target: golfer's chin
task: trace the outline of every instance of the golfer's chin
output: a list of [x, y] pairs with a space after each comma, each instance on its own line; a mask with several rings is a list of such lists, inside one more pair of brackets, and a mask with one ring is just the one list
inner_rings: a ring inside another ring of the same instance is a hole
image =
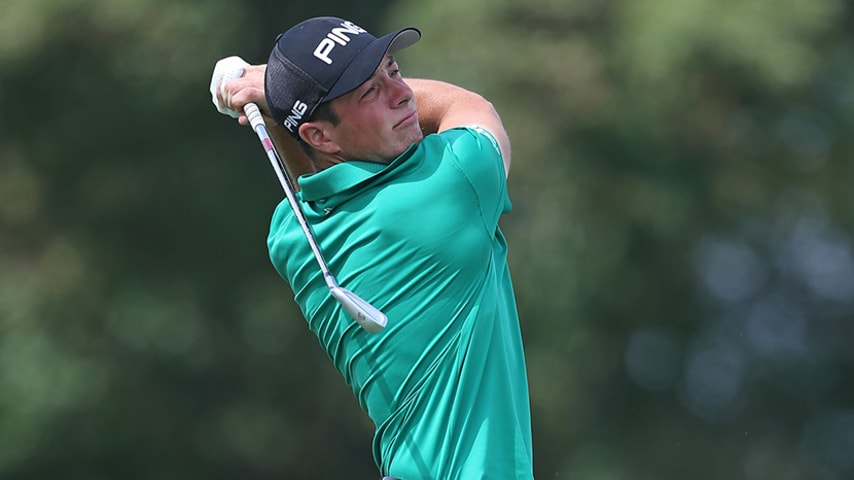
[[424, 136], [419, 126], [413, 130], [409, 139], [409, 144], [407, 147], [408, 149], [411, 145], [419, 143], [423, 140]]
[[397, 147], [395, 150], [395, 154], [392, 160], [402, 154], [413, 145], [419, 143], [423, 140], [424, 136], [417, 123], [416, 123], [414, 128], [408, 128], [405, 130], [398, 132], [398, 140], [396, 143]]

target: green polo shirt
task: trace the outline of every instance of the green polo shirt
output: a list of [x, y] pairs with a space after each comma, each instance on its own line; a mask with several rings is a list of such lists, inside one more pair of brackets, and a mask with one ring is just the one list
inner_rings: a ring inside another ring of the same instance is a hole
[[429, 136], [387, 165], [353, 160], [299, 179], [299, 200], [337, 282], [387, 313], [389, 325], [377, 335], [363, 331], [331, 296], [287, 201], [283, 201], [274, 212], [267, 244], [276, 270], [290, 285], [309, 326], [376, 426], [373, 454], [382, 474], [408, 479], [532, 479], [532, 449], [527, 379], [516, 305], [506, 259], [507, 246], [497, 221], [511, 208], [500, 150], [492, 135], [478, 128], [460, 128]]

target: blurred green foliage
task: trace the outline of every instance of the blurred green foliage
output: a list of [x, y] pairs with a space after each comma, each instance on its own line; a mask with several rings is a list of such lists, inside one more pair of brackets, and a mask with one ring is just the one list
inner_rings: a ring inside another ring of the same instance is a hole
[[251, 132], [215, 112], [206, 89], [215, 60], [235, 54], [262, 64], [277, 33], [309, 15], [342, 15], [377, 33], [413, 23], [425, 32], [420, 44], [399, 54], [405, 75], [444, 79], [483, 93], [498, 107], [513, 141], [512, 212], [504, 220], [527, 348], [532, 397], [537, 478], [610, 479], [844, 479], [854, 477], [854, 358], [848, 345], [854, 337], [853, 162], [854, 9], [842, 0], [611, 0], [495, 0], [302, 3], [138, 0], [6, 0], [0, 26], [0, 479], [375, 478], [370, 451], [371, 426], [305, 327], [287, 286], [270, 267], [264, 244], [269, 214], [282, 195]]

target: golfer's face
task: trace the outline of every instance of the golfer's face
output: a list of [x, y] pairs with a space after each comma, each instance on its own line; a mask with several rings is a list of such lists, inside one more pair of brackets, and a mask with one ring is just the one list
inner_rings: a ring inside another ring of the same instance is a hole
[[372, 77], [355, 90], [333, 101], [333, 106], [340, 119], [340, 123], [334, 129], [335, 142], [342, 148], [342, 155], [349, 159], [357, 159], [384, 162], [388, 162], [402, 153], [414, 143], [419, 142], [423, 137], [418, 120], [413, 91], [402, 79], [397, 63], [392, 56], [387, 55]]

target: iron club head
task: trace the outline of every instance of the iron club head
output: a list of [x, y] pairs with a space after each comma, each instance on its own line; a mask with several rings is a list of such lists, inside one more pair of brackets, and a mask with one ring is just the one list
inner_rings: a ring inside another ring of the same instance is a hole
[[382, 330], [387, 324], [387, 316], [381, 311], [352, 292], [340, 286], [330, 287], [330, 291], [333, 296], [356, 321], [363, 329], [370, 333], [376, 333]]

